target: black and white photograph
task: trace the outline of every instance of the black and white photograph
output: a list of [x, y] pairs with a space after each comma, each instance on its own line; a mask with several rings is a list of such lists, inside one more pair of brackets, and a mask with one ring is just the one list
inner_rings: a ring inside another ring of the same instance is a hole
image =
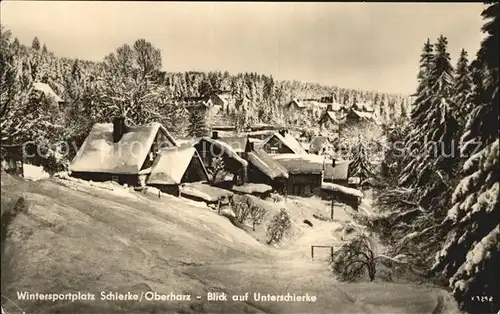
[[122, 314], [255, 313], [278, 314], [500, 314], [499, 74], [500, 2], [333, 2], [55, 1], [6, 0], [0, 7], [1, 314]]

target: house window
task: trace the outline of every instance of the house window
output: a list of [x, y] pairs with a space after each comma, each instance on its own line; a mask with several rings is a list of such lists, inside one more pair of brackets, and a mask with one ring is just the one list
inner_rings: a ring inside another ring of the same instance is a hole
[[278, 150], [278, 148], [276, 147], [271, 147], [270, 149], [270, 153], [273, 154], [277, 154]]
[[114, 174], [111, 178], [111, 181], [119, 183], [119, 176], [115, 175]]

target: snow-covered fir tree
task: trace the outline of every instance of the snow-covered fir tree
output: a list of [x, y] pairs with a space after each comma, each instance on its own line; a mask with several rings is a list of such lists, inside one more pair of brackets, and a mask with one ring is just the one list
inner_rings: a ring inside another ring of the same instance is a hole
[[204, 112], [200, 110], [192, 110], [189, 115], [187, 130], [186, 130], [189, 136], [195, 137], [199, 137], [206, 136], [208, 133], [208, 128], [206, 124]]
[[490, 2], [489, 6], [483, 11], [482, 16], [487, 20], [483, 28], [488, 37], [483, 41], [477, 57], [477, 63], [484, 72], [483, 88], [475, 90], [484, 93], [473, 98], [477, 100], [482, 99], [473, 110], [462, 137], [462, 155], [468, 157], [462, 169], [463, 178], [456, 187], [452, 199], [452, 204], [442, 225], [449, 232], [441, 251], [437, 255], [433, 270], [441, 273], [448, 279], [455, 297], [467, 313], [495, 313], [500, 310], [500, 301], [497, 296], [500, 288], [499, 280], [500, 250], [500, 228], [498, 218], [500, 214], [499, 191], [499, 142], [498, 135], [499, 113], [499, 71], [498, 54], [500, 6], [498, 2]]
[[472, 79], [466, 51], [463, 48], [461, 52], [456, 66], [455, 77], [455, 82], [453, 88], [453, 108], [457, 115], [457, 119], [461, 125], [465, 125], [465, 121], [467, 116], [470, 112], [472, 108], [471, 100], [472, 90]]
[[453, 172], [455, 156], [453, 150], [456, 146], [455, 138], [457, 131], [457, 124], [453, 116], [450, 106], [450, 99], [453, 82], [453, 69], [450, 62], [450, 57], [447, 51], [447, 39], [441, 35], [435, 45], [435, 52], [431, 60], [428, 60], [429, 47], [427, 42], [424, 48], [424, 65], [420, 75], [420, 82], [415, 107], [410, 125], [411, 130], [407, 143], [412, 147], [416, 146], [416, 150], [404, 158], [407, 165], [403, 170], [399, 183], [403, 186], [419, 189], [422, 193], [420, 203], [425, 209], [438, 208], [447, 201], [447, 193], [449, 189], [448, 183]]
[[353, 159], [349, 165], [349, 177], [357, 177], [362, 181], [369, 178], [373, 178], [375, 176], [370, 161], [367, 150], [360, 138], [358, 145], [355, 150]]
[[39, 37], [34, 37], [33, 42], [32, 40], [31, 48], [36, 51], [39, 51], [41, 47], [40, 42], [38, 38]]

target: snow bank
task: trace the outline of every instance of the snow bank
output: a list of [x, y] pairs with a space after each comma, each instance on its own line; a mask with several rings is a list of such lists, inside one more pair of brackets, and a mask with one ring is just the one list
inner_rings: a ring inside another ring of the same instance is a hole
[[132, 193], [133, 192], [133, 188], [125, 186], [121, 186], [120, 184], [111, 181], [101, 182], [88, 181], [81, 179], [68, 176], [67, 177], [63, 174], [58, 174], [55, 178], [58, 182], [70, 188], [75, 190], [79, 190], [87, 188], [96, 188], [101, 190], [105, 190], [113, 193], [113, 194], [125, 197], [131, 197], [137, 195]]
[[36, 166], [28, 164], [24, 164], [23, 167], [23, 174], [24, 178], [25, 178], [32, 181], [36, 181], [44, 179], [47, 179], [51, 176], [46, 172], [44, 171], [43, 167], [39, 166]]

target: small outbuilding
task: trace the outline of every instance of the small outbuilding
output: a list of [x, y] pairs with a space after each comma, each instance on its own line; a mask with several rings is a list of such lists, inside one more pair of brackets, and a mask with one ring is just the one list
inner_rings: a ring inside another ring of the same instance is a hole
[[208, 182], [208, 174], [197, 152], [194, 147], [172, 147], [161, 150], [154, 162], [152, 166], [151, 172], [146, 182], [147, 185], [155, 187], [163, 192], [179, 196], [180, 192], [179, 186], [184, 183], [203, 182]]

